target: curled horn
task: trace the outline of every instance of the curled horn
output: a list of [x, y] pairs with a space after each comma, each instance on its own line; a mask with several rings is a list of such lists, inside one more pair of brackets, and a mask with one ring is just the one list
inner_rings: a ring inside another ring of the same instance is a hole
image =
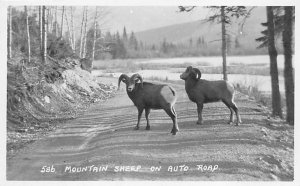
[[[201, 77], [201, 73], [199, 69], [195, 68], [192, 69], [196, 72], [195, 76], [196, 74], [196, 78], [198, 81]], [[198, 78], [197, 76], [198, 74]]]
[[135, 78], [139, 79], [141, 83], [141, 87], [143, 88], [143, 80], [141, 76], [142, 75], [136, 74], [134, 74], [134, 76], [133, 74], [131, 78], [135, 79]]
[[127, 81], [129, 77], [125, 74], [121, 74], [118, 81], [118, 91], [120, 88], [120, 84], [121, 80], [125, 78], [126, 80]]

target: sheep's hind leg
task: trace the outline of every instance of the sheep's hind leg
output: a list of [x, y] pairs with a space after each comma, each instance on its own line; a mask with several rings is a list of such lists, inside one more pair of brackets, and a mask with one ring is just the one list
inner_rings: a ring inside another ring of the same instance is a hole
[[230, 119], [228, 123], [228, 124], [232, 124], [233, 122], [233, 109], [230, 105], [230, 104], [223, 100], [223, 103], [229, 108], [230, 112]]
[[150, 110], [151, 109], [147, 108], [145, 110], [145, 115], [147, 122], [146, 130], [150, 130], [150, 125], [149, 120], [148, 116], [149, 117]]
[[144, 109], [138, 109], [138, 119], [136, 127], [133, 129], [138, 130], [139, 130], [140, 121], [143, 110]]
[[203, 107], [203, 103], [197, 103], [198, 120], [197, 123], [199, 125], [202, 125], [203, 124], [202, 113]]
[[241, 123], [242, 123], [239, 113], [238, 109], [234, 102], [231, 103], [231, 108], [233, 109], [236, 114], [237, 121], [236, 122], [236, 126], [237, 126]]
[[178, 133], [179, 129], [177, 120], [177, 116], [174, 106], [172, 106], [171, 109], [172, 112], [175, 117], [174, 116], [174, 121], [172, 118], [173, 122], [173, 126], [172, 130], [173, 132], [171, 133], [175, 132], [174, 136], [176, 133], [177, 131]]
[[173, 122], [173, 127], [171, 131], [172, 134], [175, 135], [176, 135], [176, 134], [179, 130], [177, 122], [177, 115], [174, 108], [173, 107], [172, 105], [170, 108], [164, 109], [166, 113], [170, 116]]

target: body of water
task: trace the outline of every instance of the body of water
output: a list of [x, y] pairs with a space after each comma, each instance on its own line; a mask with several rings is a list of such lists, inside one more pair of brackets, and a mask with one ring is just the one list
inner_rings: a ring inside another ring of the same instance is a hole
[[[140, 62], [141, 63], [149, 63], [168, 64], [180, 64], [189, 63], [193, 64], [202, 63], [208, 64], [211, 66], [222, 66], [222, 57], [220, 56], [214, 56], [210, 57], [195, 57], [177, 58], [173, 58], [151, 59]], [[247, 65], [264, 64], [269, 65], [269, 56], [267, 55], [257, 55], [253, 56], [227, 56], [227, 65], [231, 65], [240, 64]], [[284, 66], [284, 56], [279, 54], [277, 58], [278, 68], [283, 68]]]
[[[235, 74], [228, 74], [228, 81], [235, 84], [236, 83], [240, 83], [238, 84], [246, 86], [257, 87], [260, 91], [267, 92], [271, 92], [271, 80], [270, 76], [253, 75]], [[177, 73], [171, 72], [168, 70], [141, 70], [135, 73], [139, 73], [143, 78], [149, 79], [153, 79], [155, 78], [163, 80], [167, 79], [170, 80], [180, 80], [180, 74], [182, 73]], [[96, 70], [91, 73], [96, 76], [107, 76], [118, 77], [122, 74], [121, 72], [111, 73], [105, 73], [101, 70]], [[222, 74], [202, 74], [202, 79], [211, 80], [222, 80], [223, 76]], [[279, 83], [280, 91], [283, 92], [284, 90], [284, 79], [280, 75], [279, 79]], [[128, 75], [132, 75], [133, 73], [129, 73]]]
[[[133, 73], [138, 73], [142, 75], [142, 77], [149, 79], [172, 80], [180, 80], [179, 75], [184, 72], [185, 68], [180, 69], [176, 68], [172, 68], [172, 64], [186, 64], [184, 63], [193, 64], [203, 64], [211, 66], [222, 66], [222, 57], [218, 56], [219, 57], [198, 57], [176, 58], [172, 58], [154, 59], [144, 60], [136, 63], [166, 64], [170, 64], [170, 68], [166, 70], [140, 70]], [[271, 93], [271, 80], [270, 76], [255, 75], [241, 74], [228, 74], [228, 81], [234, 83], [238, 83], [242, 85], [247, 86], [257, 87], [261, 91], [267, 92]], [[258, 68], [264, 65], [269, 66], [269, 55], [261, 55], [257, 56], [227, 56], [227, 65], [245, 65], [246, 69], [248, 64], [252, 66], [250, 67], [255, 67], [256, 63]], [[120, 72], [108, 73], [103, 70], [95, 70], [91, 73], [96, 76], [106, 76], [119, 77], [122, 73]], [[221, 80], [224, 76], [221, 74], [202, 74], [202, 79], [213, 80]], [[284, 55], [278, 55], [277, 60], [278, 64], [278, 68], [284, 68]], [[281, 92], [284, 93], [284, 78], [279, 75], [279, 87]], [[134, 74], [131, 73], [127, 75]]]

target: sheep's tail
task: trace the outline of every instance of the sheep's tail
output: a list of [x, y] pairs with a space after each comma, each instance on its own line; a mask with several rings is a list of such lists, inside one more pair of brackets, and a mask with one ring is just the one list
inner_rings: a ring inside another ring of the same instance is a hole
[[170, 85], [169, 87], [173, 95], [176, 96], [176, 92]]

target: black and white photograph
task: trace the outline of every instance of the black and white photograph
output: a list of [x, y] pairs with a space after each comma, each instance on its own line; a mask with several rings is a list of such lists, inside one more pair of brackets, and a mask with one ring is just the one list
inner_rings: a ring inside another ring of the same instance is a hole
[[161, 1], [156, 3], [149, 1], [121, 1], [111, 2], [104, 0], [80, 2], [10, 1], [6, 0], [2, 9], [1, 17], [3, 49], [1, 53], [3, 63], [6, 59], [6, 66], [1, 73], [6, 82], [2, 84], [4, 101], [1, 115], [3, 130], [4, 186], [18, 180], [19, 185], [26, 181], [121, 181], [120, 185], [129, 181], [201, 181], [239, 182], [298, 184], [295, 161], [299, 137], [294, 136], [294, 127], [297, 123], [295, 95], [296, 76], [295, 69], [297, 58], [295, 38], [296, 0], [259, 3], [220, 1], [212, 3], [199, 1]]

